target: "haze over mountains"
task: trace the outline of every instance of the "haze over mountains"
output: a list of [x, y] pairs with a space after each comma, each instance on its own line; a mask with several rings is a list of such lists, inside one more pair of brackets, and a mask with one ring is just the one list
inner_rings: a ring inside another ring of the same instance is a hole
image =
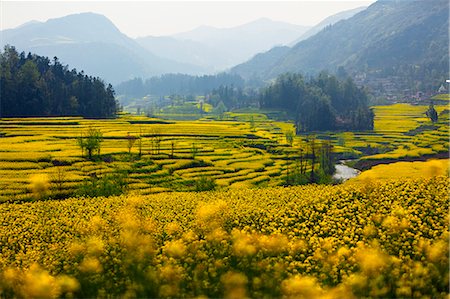
[[364, 7], [359, 7], [354, 9], [343, 11], [334, 15], [328, 17], [322, 21], [318, 24], [314, 26], [307, 31], [297, 39], [290, 43], [289, 46], [294, 46], [301, 41], [306, 39], [316, 34], [326, 27], [330, 25], [332, 25], [342, 20], [345, 20], [366, 9], [368, 7], [362, 6]]
[[175, 36], [159, 37], [145, 37], [134, 40], [124, 34], [108, 19], [102, 15], [91, 13], [81, 13], [41, 22], [32, 21], [16, 28], [2, 31], [2, 48], [6, 44], [11, 44], [19, 50], [51, 57], [57, 56], [62, 62], [90, 74], [101, 77], [107, 81], [115, 84], [136, 77], [148, 77], [168, 73], [202, 74], [215, 72], [240, 63], [250, 58], [255, 54], [268, 49], [278, 44], [287, 44], [301, 35], [310, 27], [306, 27], [263, 19], [236, 27], [222, 29], [204, 26]]
[[156, 56], [142, 47], [134, 40], [121, 33], [110, 20], [101, 15], [92, 13], [82, 13], [55, 19], [51, 19], [43, 23], [34, 22], [12, 29], [1, 31], [3, 43], [13, 45], [20, 51], [30, 52], [51, 57], [57, 56], [64, 63], [95, 76], [99, 76], [108, 82], [117, 83], [135, 77], [145, 77], [164, 73], [175, 72], [200, 73], [205, 71], [201, 68], [193, 65], [184, 64]]
[[[333, 72], [342, 66], [355, 78], [363, 83], [378, 87], [399, 90], [417, 88], [436, 88], [443, 82], [448, 75], [449, 63], [449, 2], [445, 0], [433, 0], [429, 1], [378, 1], [352, 17], [338, 22], [325, 28], [315, 35], [298, 43], [290, 49], [273, 49], [257, 56], [243, 64], [234, 67], [231, 72], [247, 78], [257, 76], [263, 79], [269, 79], [286, 72], [297, 72], [312, 74], [325, 70]], [[391, 82], [383, 82], [392, 78]]]
[[273, 21], [266, 18], [262, 18], [236, 27], [228, 28], [217, 28], [209, 26], [201, 26], [190, 31], [180, 33], [167, 37], [156, 37], [150, 36], [136, 39], [142, 46], [159, 56], [172, 59], [177, 61], [199, 65], [206, 68], [211, 72], [225, 69], [233, 66], [251, 58], [255, 54], [269, 49], [276, 45], [282, 45], [287, 44], [305, 33], [311, 27], [295, 25], [283, 22]]
[[433, 89], [448, 76], [449, 39], [448, 35], [449, 21], [449, 4], [447, 0], [413, 1], [379, 1], [369, 6], [342, 12], [327, 18], [312, 28], [262, 18], [233, 28], [217, 28], [205, 26], [170, 36], [130, 38], [124, 34], [106, 17], [92, 13], [83, 13], [49, 20], [45, 23], [32, 21], [16, 28], [1, 31], [3, 45], [10, 44], [20, 50], [50, 57], [57, 56], [62, 63], [102, 78], [107, 82], [115, 84], [138, 77], [144, 78], [169, 73], [180, 73], [196, 75], [217, 73], [225, 70], [249, 79], [268, 81], [285, 72], [299, 72], [305, 74], [312, 74], [325, 70], [335, 72], [342, 66], [359, 84], [368, 85], [381, 91]]

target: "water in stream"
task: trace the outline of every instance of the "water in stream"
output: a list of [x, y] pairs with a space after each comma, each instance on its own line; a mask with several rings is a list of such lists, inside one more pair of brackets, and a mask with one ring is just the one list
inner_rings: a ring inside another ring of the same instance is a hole
[[360, 174], [360, 171], [356, 169], [350, 167], [344, 164], [346, 161], [343, 160], [338, 162], [340, 163], [335, 165], [336, 171], [334, 175], [333, 174], [333, 179], [339, 180], [341, 181], [345, 181], [351, 178], [355, 177]]

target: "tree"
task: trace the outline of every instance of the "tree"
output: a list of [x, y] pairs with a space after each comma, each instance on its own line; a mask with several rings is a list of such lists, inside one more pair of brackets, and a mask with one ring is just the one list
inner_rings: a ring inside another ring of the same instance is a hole
[[251, 131], [254, 132], [255, 130], [255, 122], [253, 114], [252, 116], [251, 114], [249, 122], [250, 124]]
[[195, 159], [198, 152], [198, 149], [196, 145], [194, 144], [196, 143], [192, 143], [191, 151], [192, 157], [192, 159]]
[[92, 160], [93, 156], [94, 151], [95, 152], [99, 155], [100, 155], [101, 144], [102, 140], [102, 134], [100, 130], [95, 128], [89, 127], [85, 137], [83, 137], [83, 133], [80, 138], [76, 139], [78, 144], [82, 150], [87, 152], [88, 158], [90, 160]]
[[321, 72], [316, 78], [304, 79], [300, 74], [284, 74], [279, 76], [274, 83], [265, 88], [261, 91], [259, 100], [261, 108], [280, 109], [286, 112], [287, 116], [295, 120], [297, 133], [302, 132], [336, 130], [369, 130], [373, 129], [373, 113], [368, 106], [368, 98], [366, 90], [358, 87], [350, 78], [341, 81], [336, 77], [325, 72]]
[[129, 154], [131, 155], [131, 150], [134, 144], [138, 138], [136, 136], [130, 135], [130, 133], [128, 132], [126, 137], [127, 141], [127, 145]]
[[173, 139], [170, 144], [171, 144], [171, 153], [170, 158], [174, 158], [175, 143], [175, 142]]
[[285, 135], [286, 142], [291, 146], [292, 146], [294, 139], [294, 132], [290, 130], [286, 132]]
[[31, 54], [19, 53], [12, 46], [5, 46], [4, 50], [0, 55], [0, 96], [1, 100], [0, 107], [0, 113], [2, 117], [80, 115], [86, 117], [115, 117], [117, 104], [113, 87], [109, 83], [108, 87], [100, 78], [87, 76], [82, 72], [78, 73], [75, 69], [69, 70], [68, 66], [63, 66], [55, 56], [52, 62], [46, 57]]
[[335, 170], [335, 166], [333, 161], [332, 152], [332, 146], [330, 142], [328, 141], [322, 141], [320, 149], [319, 163], [319, 167], [321, 180], [323, 182], [327, 182], [331, 180], [331, 176], [334, 174]]
[[[286, 185], [303, 185], [309, 183], [310, 178], [308, 177], [306, 173], [307, 161], [304, 151], [301, 144], [301, 140], [300, 139], [299, 144], [300, 146], [298, 155], [298, 159], [296, 159], [295, 163], [293, 168], [290, 168], [288, 164], [287, 166]], [[287, 155], [287, 161], [289, 161], [289, 157]]]
[[318, 179], [315, 170], [315, 168], [317, 160], [317, 145], [316, 140], [314, 136], [310, 136], [307, 140], [309, 149], [309, 155], [311, 162], [311, 166], [310, 179], [309, 179], [311, 183], [316, 183]]
[[151, 129], [151, 153], [154, 154], [160, 154], [160, 150], [162, 138], [160, 129], [156, 128], [152, 128], [154, 129]]
[[214, 108], [213, 112], [218, 115], [219, 119], [222, 120], [224, 116], [224, 114], [227, 110], [227, 108], [223, 102], [221, 100], [215, 108]]
[[428, 109], [425, 113], [430, 120], [434, 123], [438, 121], [438, 114], [434, 107], [434, 106], [433, 102], [431, 102]]
[[142, 154], [142, 142], [143, 136], [142, 131], [142, 127], [139, 127], [139, 137], [138, 144], [139, 154], [139, 158], [141, 158]]

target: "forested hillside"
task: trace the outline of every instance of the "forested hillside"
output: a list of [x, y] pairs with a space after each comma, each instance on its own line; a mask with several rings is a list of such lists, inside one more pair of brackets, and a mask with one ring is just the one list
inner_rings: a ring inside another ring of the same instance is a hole
[[[370, 86], [375, 93], [386, 95], [401, 95], [405, 92], [411, 94], [420, 91], [427, 92], [436, 91], [448, 76], [449, 62], [449, 3], [445, 0], [434, 0], [430, 1], [377, 1], [365, 10], [348, 19], [327, 27], [317, 34], [297, 44], [289, 51], [276, 60], [257, 57], [247, 62], [244, 67], [239, 65], [231, 71], [244, 76], [252, 75], [246, 69], [258, 69], [258, 75], [263, 78], [269, 79], [286, 72], [299, 72], [307, 74], [315, 74], [323, 70], [334, 72], [340, 67], [344, 67], [360, 84]], [[266, 55], [273, 55], [270, 51]]]
[[63, 64], [68, 64], [72, 67], [82, 69], [96, 77], [98, 76], [110, 83], [116, 84], [137, 76], [152, 76], [170, 72], [179, 73], [202, 74], [205, 70], [201, 67], [182, 63], [158, 56], [141, 46], [133, 39], [124, 34], [105, 16], [94, 13], [79, 13], [53, 19], [43, 22], [37, 22], [11, 29], [1, 31], [0, 46], [13, 45], [20, 51], [32, 52], [42, 56], [52, 57], [57, 56]]
[[221, 73], [216, 75], [211, 75], [195, 76], [184, 74], [164, 74], [166, 75], [152, 77], [144, 80], [140, 78], [136, 78], [122, 83], [116, 86], [117, 93], [120, 95], [135, 96], [155, 95], [160, 96], [176, 94], [179, 95], [203, 95], [220, 86], [232, 85], [236, 87], [244, 87], [244, 81], [240, 76], [226, 73]]
[[318, 77], [307, 80], [302, 76], [297, 74], [286, 74], [279, 76], [274, 83], [262, 91], [260, 99], [260, 106], [263, 108], [278, 109], [286, 110], [295, 121], [297, 132], [320, 131], [341, 129], [350, 130], [373, 130], [374, 115], [372, 111], [368, 106], [367, 96], [363, 89], [358, 88], [350, 78], [344, 81], [337, 80], [337, 78], [326, 73], [321, 73]]
[[1, 83], [0, 92], [0, 117], [36, 116], [52, 116], [75, 115], [86, 117], [97, 117], [102, 118], [115, 116], [116, 110], [115, 94], [111, 84], [107, 85], [99, 78], [86, 75], [83, 71], [78, 72], [74, 69], [70, 70], [67, 65], [62, 65], [56, 56], [51, 62], [49, 58], [32, 54], [18, 53], [14, 47], [6, 46], [0, 56]]

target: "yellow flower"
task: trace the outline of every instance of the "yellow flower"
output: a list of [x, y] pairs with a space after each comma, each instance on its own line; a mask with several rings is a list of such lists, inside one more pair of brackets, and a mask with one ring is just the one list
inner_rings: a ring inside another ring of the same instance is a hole
[[177, 240], [173, 241], [168, 241], [164, 247], [164, 252], [165, 252], [170, 256], [179, 258], [183, 257], [186, 253], [187, 249], [186, 245], [184, 244], [182, 240]]
[[224, 298], [233, 299], [247, 298], [247, 293], [246, 286], [248, 282], [247, 278], [244, 274], [236, 272], [228, 272], [221, 277], [221, 282], [224, 286], [225, 291]]
[[93, 257], [85, 257], [81, 263], [79, 267], [80, 271], [88, 273], [100, 273], [104, 270], [103, 269], [98, 259]]
[[35, 198], [39, 199], [45, 196], [47, 193], [49, 189], [50, 185], [49, 179], [47, 174], [35, 174], [30, 177], [30, 188], [34, 194]]
[[316, 279], [312, 277], [296, 275], [283, 281], [281, 285], [283, 294], [287, 298], [297, 298], [299, 299], [320, 298], [323, 296], [324, 292], [320, 285], [318, 284]]

